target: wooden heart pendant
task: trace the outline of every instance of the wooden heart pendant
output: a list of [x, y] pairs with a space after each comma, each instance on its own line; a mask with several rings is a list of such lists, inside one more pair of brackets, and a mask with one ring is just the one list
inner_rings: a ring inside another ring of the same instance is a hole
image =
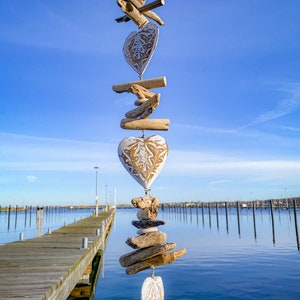
[[131, 33], [129, 35], [125, 41], [123, 51], [125, 58], [128, 63], [139, 75], [143, 74], [155, 50], [158, 41], [159, 31], [158, 26], [149, 22], [148, 24], [139, 30]]
[[164, 138], [158, 135], [154, 135], [147, 138], [127, 137], [122, 140], [119, 145], [118, 150], [118, 154], [121, 162], [130, 175], [146, 189], [148, 189], [157, 177], [161, 171], [165, 163], [167, 157], [168, 151], [168, 146]]

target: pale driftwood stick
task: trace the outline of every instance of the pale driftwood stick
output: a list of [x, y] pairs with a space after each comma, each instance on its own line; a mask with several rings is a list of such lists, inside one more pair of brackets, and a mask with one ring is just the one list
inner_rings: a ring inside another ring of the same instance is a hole
[[163, 87], [167, 86], [166, 85], [166, 77], [164, 76], [161, 77], [148, 79], [146, 80], [142, 80], [120, 84], [113, 85], [112, 89], [117, 93], [128, 92], [131, 85], [136, 84], [137, 84], [147, 89]]
[[130, 266], [126, 268], [126, 273], [129, 275], [135, 274], [139, 272], [150, 268], [159, 266], [169, 264], [183, 255], [187, 252], [185, 248], [181, 249], [172, 253], [164, 254], [159, 255], [143, 261], [137, 263]]
[[162, 220], [147, 220], [139, 221], [133, 220], [131, 224], [137, 228], [139, 228], [144, 229], [158, 226], [167, 224], [166, 223], [166, 222]]
[[147, 101], [145, 102], [137, 108], [130, 111], [125, 114], [126, 118], [132, 118], [134, 119], [139, 118], [143, 119], [148, 117], [149, 115], [153, 113], [155, 109], [159, 104], [160, 98], [160, 94], [155, 94], [154, 96]]
[[167, 238], [167, 234], [163, 232], [159, 231], [155, 232], [152, 232], [132, 238], [128, 238], [126, 242], [126, 244], [135, 249], [144, 248], [156, 245], [165, 243]]
[[139, 106], [149, 100], [146, 98], [141, 98], [143, 99], [139, 99], [134, 102], [134, 105]]
[[139, 11], [131, 2], [123, 0], [117, 0], [117, 2], [120, 7], [125, 14], [138, 25], [139, 29], [140, 28], [144, 26], [149, 23], [149, 22], [145, 16], [141, 13]]
[[131, 252], [120, 257], [119, 261], [121, 266], [123, 267], [127, 267], [136, 263], [153, 257], [161, 254], [165, 254], [167, 252], [176, 248], [176, 243], [165, 243], [167, 244], [157, 245], [143, 249], [141, 249]]
[[[138, 11], [142, 13], [144, 13], [148, 11], [164, 5], [164, 0], [157, 0], [144, 6], [138, 8]], [[122, 22], [126, 22], [130, 21], [130, 19], [127, 15], [125, 16], [120, 17], [116, 19], [115, 19], [118, 23]]]
[[170, 119], [140, 119], [138, 120], [126, 118], [121, 120], [121, 128], [131, 130], [159, 130], [166, 131], [169, 129], [168, 127], [170, 123]]
[[136, 208], [145, 209], [145, 208], [156, 207], [159, 205], [159, 199], [153, 196], [149, 195], [148, 196], [142, 197], [133, 198], [131, 201], [132, 205]]
[[148, 10], [142, 9], [143, 5], [144, 5], [145, 1], [135, 0], [129, 0], [141, 13], [155, 21], [160, 25], [164, 25], [164, 23], [158, 15], [150, 10]]
[[140, 99], [149, 99], [155, 95], [156, 94], [152, 92], [138, 84], [132, 84], [129, 88], [129, 90], [128, 91], [134, 94]]
[[153, 206], [152, 207], [141, 209], [139, 210], [137, 214], [137, 218], [140, 220], [155, 220], [158, 215], [158, 208]]

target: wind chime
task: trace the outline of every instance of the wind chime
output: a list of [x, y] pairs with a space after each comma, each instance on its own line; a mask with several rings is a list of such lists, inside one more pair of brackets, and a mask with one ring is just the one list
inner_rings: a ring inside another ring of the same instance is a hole
[[138, 30], [129, 34], [124, 43], [123, 50], [126, 61], [139, 75], [139, 80], [120, 84], [113, 85], [113, 90], [118, 93], [128, 92], [134, 94], [137, 98], [134, 103], [137, 107], [127, 112], [121, 122], [121, 128], [129, 130], [142, 130], [142, 137], [129, 136], [123, 139], [119, 144], [118, 153], [121, 163], [133, 178], [145, 188], [145, 196], [135, 198], [131, 200], [133, 206], [139, 209], [137, 216], [138, 220], [133, 220], [132, 225], [136, 227], [138, 236], [127, 239], [126, 244], [135, 250], [120, 257], [120, 264], [125, 268], [128, 275], [152, 268], [152, 276], [146, 278], [142, 286], [141, 299], [164, 299], [164, 292], [162, 278], [154, 275], [154, 267], [171, 263], [186, 253], [186, 249], [170, 252], [176, 248], [176, 243], [167, 243], [167, 234], [161, 231], [157, 227], [166, 223], [162, 220], [157, 220], [159, 200], [150, 194], [150, 187], [161, 171], [165, 163], [168, 153], [168, 145], [164, 138], [158, 135], [145, 136], [145, 130], [156, 130], [167, 131], [170, 119], [154, 119], [148, 118], [159, 104], [160, 100], [160, 95], [149, 90], [166, 86], [166, 76], [144, 80], [142, 76], [149, 63], [157, 45], [159, 33], [159, 29], [157, 25], [149, 21], [146, 17], [150, 18], [160, 25], [165, 25], [158, 15], [151, 10], [165, 4], [163, 0], [155, 1], [145, 5], [145, 0], [116, 0], [125, 15], [115, 20], [119, 22], [126, 22], [131, 20], [138, 26]]

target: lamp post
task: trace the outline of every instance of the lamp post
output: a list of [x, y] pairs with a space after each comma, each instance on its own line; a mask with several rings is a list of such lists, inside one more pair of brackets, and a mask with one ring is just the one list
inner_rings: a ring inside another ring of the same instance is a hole
[[107, 203], [107, 197], [108, 189], [107, 191], [108, 186], [106, 185], [105, 184], [106, 190], [106, 205], [105, 206], [106, 210], [108, 210]]
[[97, 166], [94, 167], [94, 168], [96, 171], [96, 184], [95, 188], [96, 192], [95, 191], [96, 196], [95, 209], [95, 216], [98, 216], [98, 187], [97, 189], [98, 185], [98, 171], [99, 167]]

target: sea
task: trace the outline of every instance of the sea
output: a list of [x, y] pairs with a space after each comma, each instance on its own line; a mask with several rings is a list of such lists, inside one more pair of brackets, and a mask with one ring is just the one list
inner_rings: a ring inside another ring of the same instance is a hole
[[[222, 207], [216, 208], [188, 207], [184, 209], [174, 209], [170, 208], [160, 209], [158, 220], [164, 220], [166, 224], [157, 228], [167, 234], [167, 242], [173, 242], [177, 244], [176, 250], [186, 248], [187, 253], [170, 264], [154, 268], [154, 276], [160, 276], [163, 282], [165, 299], [300, 299], [300, 253], [295, 220], [299, 219], [300, 211], [296, 210], [296, 218], [293, 210], [284, 208], [271, 210], [267, 208], [242, 208], [238, 210], [234, 207], [226, 209]], [[125, 243], [127, 238], [137, 236], [137, 229], [131, 224], [132, 220], [137, 220], [137, 209], [117, 209], [113, 226], [106, 249], [102, 267], [96, 288], [94, 299], [140, 299], [141, 290], [144, 280], [152, 275], [152, 270], [146, 270], [133, 275], [126, 275], [125, 269], [119, 265], [119, 257], [134, 250]], [[82, 209], [58, 209], [45, 211], [41, 225], [40, 220], [36, 220], [36, 212], [22, 211], [9, 213], [5, 212], [0, 212], [0, 244], [14, 241], [20, 239], [20, 233], [24, 239], [42, 234], [91, 215], [94, 210]]]

